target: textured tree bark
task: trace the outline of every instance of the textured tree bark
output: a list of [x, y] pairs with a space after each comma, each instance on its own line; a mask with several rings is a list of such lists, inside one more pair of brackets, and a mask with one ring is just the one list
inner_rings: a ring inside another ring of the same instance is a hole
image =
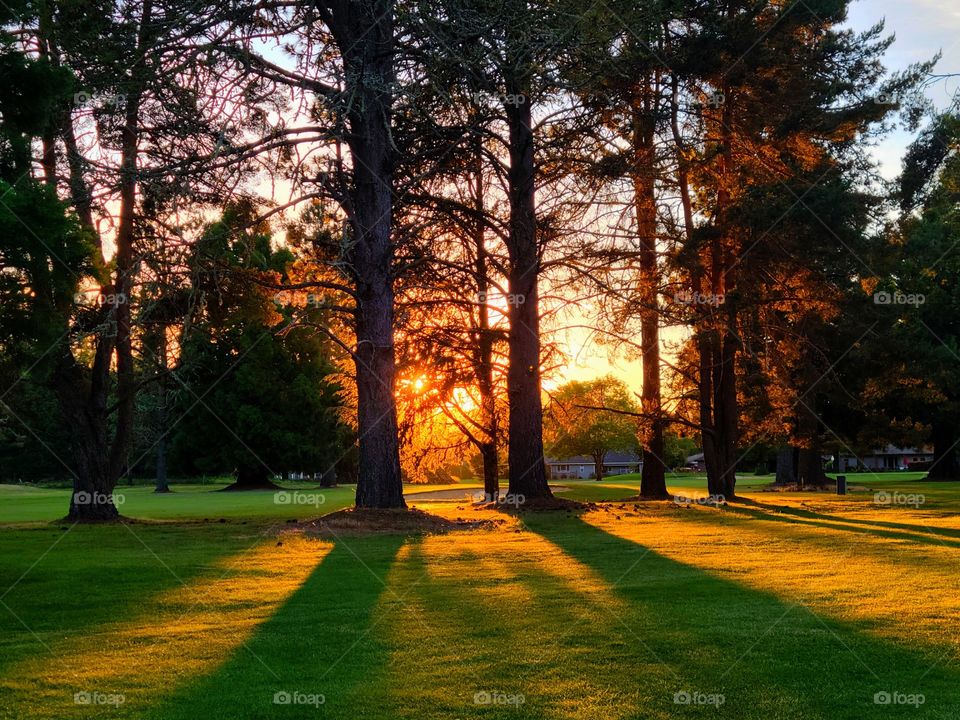
[[106, 410], [106, 398], [90, 397], [80, 368], [65, 343], [53, 373], [52, 386], [65, 421], [71, 429], [71, 456], [74, 481], [67, 519], [78, 522], [99, 522], [116, 520], [119, 516], [112, 494], [118, 480], [113, 474], [109, 459], [110, 454]]
[[553, 497], [547, 481], [542, 435], [542, 411], [540, 369], [540, 344], [538, 282], [540, 263], [536, 226], [535, 197], [535, 172], [531, 106], [528, 86], [512, 87], [508, 86], [508, 93], [520, 101], [507, 106], [509, 128], [510, 166], [508, 175], [510, 208], [510, 228], [507, 240], [509, 258], [508, 279], [511, 298], [508, 315], [510, 323], [509, 340], [508, 397], [509, 405], [509, 494], [533, 498]]
[[347, 139], [353, 163], [353, 186], [350, 193], [349, 215], [351, 234], [347, 260], [354, 278], [356, 294], [356, 350], [354, 354], [358, 394], [359, 470], [356, 497], [357, 507], [405, 508], [401, 478], [395, 390], [394, 309], [393, 271], [394, 249], [391, 233], [393, 209], [393, 153], [391, 137], [394, 37], [392, 0], [341, 0], [330, 4], [329, 25], [343, 56], [346, 96], [352, 98], [348, 115], [350, 133]]
[[357, 315], [357, 346], [355, 357], [358, 398], [359, 469], [355, 503], [357, 507], [400, 508], [405, 507], [400, 468], [397, 419], [395, 399], [395, 362], [393, 340], [393, 294], [389, 286], [389, 279], [384, 277], [378, 288], [369, 273], [358, 285], [358, 302], [361, 309]]
[[665, 479], [663, 413], [661, 394], [659, 331], [660, 314], [659, 301], [660, 276], [657, 252], [657, 212], [654, 173], [655, 111], [652, 105], [649, 78], [643, 84], [642, 96], [633, 112], [634, 178], [634, 199], [639, 245], [639, 263], [641, 275], [638, 291], [641, 334], [642, 376], [641, 406], [647, 422], [643, 440], [643, 461], [640, 493], [641, 497], [662, 499], [668, 497]]

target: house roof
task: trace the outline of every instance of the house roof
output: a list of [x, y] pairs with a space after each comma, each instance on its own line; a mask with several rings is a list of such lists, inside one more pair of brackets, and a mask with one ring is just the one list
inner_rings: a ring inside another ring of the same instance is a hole
[[[639, 454], [635, 453], [615, 451], [609, 451], [604, 458], [604, 465], [619, 464], [633, 464], [641, 462], [642, 458]], [[546, 464], [587, 464], [592, 465], [594, 462], [593, 457], [580, 455], [566, 458], [545, 458]]]
[[[882, 448], [876, 448], [868, 452], [863, 453], [860, 457], [873, 457], [889, 455], [928, 455], [933, 454], [933, 447], [914, 448], [912, 447], [902, 448], [889, 444]], [[856, 456], [843, 453], [841, 456], [847, 458], [855, 457]]]
[[903, 448], [888, 444], [881, 454], [899, 454], [906, 455], [933, 454], [933, 448], [919, 448], [909, 447]]

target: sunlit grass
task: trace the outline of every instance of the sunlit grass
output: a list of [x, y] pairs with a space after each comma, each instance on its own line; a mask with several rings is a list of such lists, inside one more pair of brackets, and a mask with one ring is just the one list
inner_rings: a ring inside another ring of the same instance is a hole
[[[609, 584], [586, 563], [578, 562], [553, 543], [513, 522], [500, 530], [431, 537], [404, 546], [390, 582], [403, 599], [404, 612], [384, 628], [391, 651], [391, 666], [405, 670], [392, 675], [386, 691], [397, 717], [519, 717], [608, 718], [637, 705], [656, 677], [662, 684], [668, 671], [641, 647], [630, 644], [610, 622], [615, 613], [628, 613], [627, 603], [610, 591]], [[642, 669], [649, 687], [643, 689], [629, 677], [619, 674], [611, 680], [584, 670], [620, 662], [634, 671]], [[434, 508], [453, 517], [458, 514], [455, 506]]]
[[[421, 503], [422, 509], [455, 517], [503, 517], [508, 521], [496, 529], [423, 537], [346, 537], [320, 541], [281, 532], [284, 516], [229, 517], [227, 523], [166, 523], [107, 528], [0, 527], [0, 594], [15, 583], [0, 610], [0, 718], [99, 716], [73, 704], [73, 692], [125, 693], [125, 705], [98, 710], [105, 717], [148, 719], [305, 717], [390, 719], [453, 718], [631, 718], [718, 717], [754, 720], [912, 717], [953, 719], [960, 700], [956, 629], [960, 614], [956, 554], [960, 547], [959, 491], [951, 484], [921, 483], [902, 477], [876, 480], [889, 490], [925, 492], [921, 507], [877, 506], [867, 490], [842, 498], [826, 493], [774, 493], [744, 490], [751, 502], [721, 508], [671, 502], [607, 504], [581, 514], [561, 512], [505, 516], [458, 502]], [[885, 690], [925, 694], [922, 708], [874, 705], [873, 694]], [[283, 690], [324, 695], [320, 708], [275, 705], [272, 698]], [[674, 694], [685, 691], [723, 694], [721, 708], [675, 704]], [[618, 483], [569, 483], [585, 499], [598, 499]], [[636, 493], [626, 478], [619, 489]]]
[[[960, 538], [943, 535], [944, 530], [960, 530], [958, 518], [937, 518], [937, 525], [929, 525], [931, 513], [916, 510], [864, 508], [862, 503], [847, 503], [838, 499], [831, 510], [799, 516], [790, 511], [800, 506], [796, 501], [775, 505], [718, 508], [692, 505], [688, 508], [665, 508], [661, 511], [616, 519], [612, 513], [592, 513], [586, 521], [607, 532], [653, 549], [667, 557], [772, 593], [842, 620], [862, 622], [871, 631], [890, 638], [900, 638], [908, 631], [914, 640], [951, 654], [960, 648], [960, 640], [952, 633], [960, 619]], [[845, 521], [848, 513], [856, 517], [856, 524]]]

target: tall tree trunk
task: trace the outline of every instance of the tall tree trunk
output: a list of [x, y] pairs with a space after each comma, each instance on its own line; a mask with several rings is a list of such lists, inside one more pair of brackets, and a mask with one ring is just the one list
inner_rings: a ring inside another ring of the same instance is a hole
[[164, 374], [158, 380], [158, 391], [157, 428], [159, 435], [156, 450], [156, 464], [155, 493], [163, 494], [171, 492], [167, 475], [167, 436], [168, 432], [167, 381], [166, 373], [168, 369], [167, 352], [166, 326], [161, 324], [158, 331], [156, 340], [157, 350], [157, 356], [160, 372]]
[[499, 498], [499, 485], [498, 452], [495, 443], [483, 443], [480, 448], [481, 457], [485, 499], [490, 502], [497, 502]]
[[348, 116], [350, 135], [348, 141], [353, 162], [353, 183], [350, 200], [351, 246], [347, 255], [356, 287], [356, 350], [354, 355], [358, 394], [359, 471], [356, 495], [357, 507], [405, 508], [401, 475], [395, 390], [396, 370], [394, 340], [393, 242], [391, 233], [393, 216], [393, 153], [391, 136], [394, 74], [394, 0], [343, 0], [331, 3], [330, 26], [343, 56], [346, 93], [352, 100]]
[[120, 516], [113, 499], [113, 491], [116, 485], [116, 478], [111, 471], [106, 410], [90, 403], [81, 369], [76, 363], [65, 341], [54, 370], [52, 385], [65, 421], [71, 429], [71, 456], [73, 460], [73, 487], [67, 519], [79, 522], [97, 522], [114, 520]]
[[509, 127], [510, 165], [508, 176], [510, 208], [510, 226], [507, 242], [509, 258], [508, 278], [510, 298], [508, 315], [510, 323], [509, 340], [508, 397], [509, 403], [509, 494], [533, 498], [553, 497], [547, 481], [542, 434], [542, 410], [540, 368], [540, 344], [538, 282], [540, 263], [536, 223], [534, 147], [530, 93], [530, 88], [524, 84], [508, 83], [507, 94], [519, 101], [506, 107]]
[[478, 292], [477, 382], [480, 399], [481, 423], [487, 437], [480, 447], [483, 470], [484, 492], [487, 501], [497, 502], [500, 490], [499, 485], [498, 424], [496, 410], [494, 352], [495, 334], [490, 325], [488, 298], [489, 286], [488, 252], [485, 244], [483, 164], [481, 141], [478, 135], [474, 152], [473, 186], [475, 219], [473, 231], [476, 285]]
[[655, 97], [658, 93], [650, 89], [650, 79], [646, 77], [632, 113], [634, 161], [633, 191], [639, 246], [640, 278], [638, 292], [641, 332], [642, 382], [641, 403], [646, 422], [643, 440], [643, 460], [640, 495], [646, 498], [668, 498], [665, 479], [664, 452], [664, 426], [661, 394], [659, 325], [660, 319], [659, 296], [660, 276], [657, 251], [657, 209], [654, 177], [656, 160], [654, 154], [656, 119]]
[[721, 494], [727, 499], [735, 497], [736, 469], [738, 458], [737, 443], [739, 432], [739, 407], [737, 399], [736, 356], [739, 341], [728, 329], [723, 339], [721, 350], [717, 402], [720, 410], [719, 439], [719, 467], [721, 474]]
[[714, 224], [718, 231], [710, 243], [711, 285], [710, 308], [716, 308], [710, 315], [715, 329], [712, 365], [713, 374], [713, 414], [719, 476], [716, 485], [720, 495], [728, 499], [735, 497], [736, 467], [738, 459], [737, 448], [739, 437], [739, 406], [737, 394], [738, 310], [735, 296], [739, 263], [739, 245], [728, 215], [735, 172], [731, 134], [732, 118], [730, 94], [724, 86], [721, 93], [726, 100], [720, 107], [720, 120], [714, 125], [718, 140], [717, 173], [717, 191]]
[[[79, 522], [115, 521], [119, 514], [112, 495], [117, 481], [110, 463], [110, 448], [107, 400], [110, 359], [113, 351], [112, 312], [107, 308], [103, 322], [104, 328], [96, 338], [92, 372], [88, 381], [73, 355], [69, 340], [64, 340], [56, 350], [58, 354], [50, 381], [50, 386], [57, 400], [65, 424], [70, 429], [73, 488], [67, 518]], [[56, 139], [58, 132], [63, 136], [67, 150], [73, 204], [81, 224], [98, 239], [93, 223], [88, 191], [84, 183], [69, 112], [63, 112], [42, 138], [44, 182], [57, 190]], [[40, 13], [38, 39], [41, 55], [56, 68], [61, 65], [49, 6], [44, 6]], [[63, 337], [68, 335], [67, 321], [63, 321]], [[68, 309], [62, 308], [63, 316], [67, 317]]]
[[358, 284], [357, 342], [355, 362], [358, 394], [359, 473], [355, 500], [357, 507], [396, 508], [405, 507], [400, 468], [398, 432], [395, 393], [395, 361], [393, 341], [393, 297], [389, 278], [382, 276], [379, 287], [368, 273]]
[[801, 487], [823, 487], [828, 481], [823, 469], [822, 456], [819, 447], [812, 448], [799, 448], [797, 468], [798, 468], [798, 481]]
[[801, 487], [823, 487], [828, 481], [823, 469], [822, 455], [819, 431], [819, 419], [810, 403], [816, 403], [815, 397], [811, 396], [809, 402], [800, 402], [798, 409], [798, 423], [797, 432], [800, 443], [797, 456], [797, 479]]
[[[85, 398], [80, 368], [68, 350], [62, 358], [53, 383], [65, 415], [71, 422], [71, 428], [76, 437], [74, 456], [77, 469], [68, 517], [80, 521], [101, 521], [114, 519], [119, 515], [112, 501], [112, 493], [121, 475], [126, 469], [127, 455], [133, 435], [136, 390], [131, 307], [133, 281], [136, 270], [134, 247], [134, 223], [136, 210], [139, 145], [139, 123], [143, 89], [144, 57], [152, 44], [152, 0], [146, 0], [142, 6], [137, 41], [138, 62], [133, 66], [120, 134], [119, 221], [115, 240], [116, 250], [113, 260], [115, 275], [113, 282], [104, 276], [100, 291], [112, 299], [105, 311], [104, 327], [97, 336], [88, 392]], [[67, 114], [63, 126], [73, 200], [81, 223], [92, 230], [99, 239], [93, 224], [89, 193], [83, 178], [82, 160], [78, 154], [72, 123]], [[116, 418], [111, 433], [109, 404], [111, 360], [116, 357]]]
[[714, 349], [716, 336], [714, 328], [701, 326], [695, 331], [698, 351], [698, 407], [708, 491], [710, 495], [724, 495], [721, 451], [718, 436], [714, 398], [715, 397], [713, 364], [715, 355]]
[[[714, 382], [713, 365], [715, 356], [716, 332], [711, 314], [704, 305], [696, 304], [694, 308], [695, 317], [694, 340], [697, 350], [698, 361], [697, 376], [698, 409], [704, 462], [707, 478], [708, 493], [712, 495], [725, 495], [720, 453], [720, 442], [717, 417], [714, 404]], [[693, 207], [690, 189], [689, 149], [683, 137], [679, 124], [680, 102], [679, 80], [675, 73], [671, 80], [672, 90], [670, 107], [672, 135], [676, 152], [677, 176], [686, 242], [693, 246], [695, 230]], [[692, 257], [694, 264], [689, 283], [696, 294], [707, 291], [709, 264], [696, 252]]]
[[604, 475], [603, 469], [604, 467], [604, 462], [605, 452], [600, 451], [592, 453], [592, 458], [594, 462], [594, 468], [595, 480], [599, 482], [603, 479]]
[[[50, 381], [66, 426], [70, 429], [73, 488], [67, 518], [77, 521], [110, 521], [119, 516], [112, 494], [114, 488], [108, 463], [109, 451], [108, 428], [105, 414], [106, 400], [105, 395], [99, 403], [91, 404], [85, 394], [88, 386], [73, 356], [69, 341], [64, 341], [56, 351], [58, 355]], [[62, 112], [56, 123], [52, 123], [43, 135], [41, 164], [44, 175], [44, 182], [57, 191], [56, 143], [57, 133], [69, 126], [72, 139], [72, 129], [69, 125], [69, 112]], [[40, 55], [55, 68], [60, 66], [50, 7], [46, 5], [41, 8], [38, 29], [38, 44]], [[93, 226], [88, 204], [74, 204], [82, 225], [92, 232]], [[63, 336], [69, 334], [66, 320], [63, 326]], [[98, 348], [96, 356], [102, 359], [103, 351]], [[38, 296], [45, 297], [47, 293], [38, 291]], [[107, 356], [112, 350], [112, 345], [108, 344]], [[68, 310], [63, 308], [63, 316], [67, 317]], [[71, 181], [75, 167], [71, 164]]]
[[136, 262], [134, 248], [138, 174], [139, 142], [139, 122], [144, 89], [142, 75], [146, 71], [144, 58], [151, 48], [153, 35], [152, 0], [145, 0], [142, 6], [137, 42], [137, 51], [140, 61], [131, 71], [134, 82], [127, 98], [124, 113], [124, 124], [121, 130], [120, 204], [115, 254], [116, 278], [112, 294], [115, 305], [116, 333], [115, 341], [117, 386], [117, 416], [110, 458], [111, 473], [118, 479], [125, 470], [128, 450], [132, 441], [135, 416], [135, 396], [136, 390], [131, 308]]
[[958, 453], [958, 445], [960, 438], [954, 423], [935, 418], [933, 424], [932, 438], [934, 447], [934, 459], [927, 476], [930, 480], [944, 481], [948, 480], [953, 481], [960, 480], [960, 453]]
[[[43, 169], [44, 182], [57, 191], [57, 157], [56, 140], [59, 123], [51, 116], [49, 125], [44, 130], [41, 142], [42, 146], [41, 165]], [[51, 3], [43, 3], [39, 5], [38, 22], [37, 45], [39, 56], [54, 67], [59, 65], [58, 59], [54, 57], [56, 49], [52, 39], [52, 30]]]
[[789, 446], [785, 446], [777, 450], [775, 483], [782, 485], [794, 484], [797, 480], [795, 448]]
[[158, 494], [166, 494], [172, 492], [169, 485], [167, 466], [167, 444], [165, 435], [161, 434], [157, 442], [156, 455], [155, 484], [155, 488], [154, 492]]

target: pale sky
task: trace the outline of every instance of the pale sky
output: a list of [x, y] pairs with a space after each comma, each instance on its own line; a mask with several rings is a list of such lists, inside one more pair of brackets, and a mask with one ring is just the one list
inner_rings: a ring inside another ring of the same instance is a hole
[[[955, 0], [858, 0], [851, 5], [849, 25], [856, 29], [866, 29], [882, 18], [886, 21], [886, 33], [895, 35], [896, 41], [886, 55], [886, 66], [892, 70], [905, 68], [912, 63], [928, 60], [939, 51], [943, 56], [935, 69], [936, 74], [960, 73], [960, 4]], [[910, 134], [899, 129], [876, 148], [875, 156], [881, 165], [884, 176], [891, 178], [898, 174], [900, 158], [911, 139]], [[927, 95], [942, 109], [950, 98], [960, 87], [960, 78], [948, 78], [928, 88]]]

